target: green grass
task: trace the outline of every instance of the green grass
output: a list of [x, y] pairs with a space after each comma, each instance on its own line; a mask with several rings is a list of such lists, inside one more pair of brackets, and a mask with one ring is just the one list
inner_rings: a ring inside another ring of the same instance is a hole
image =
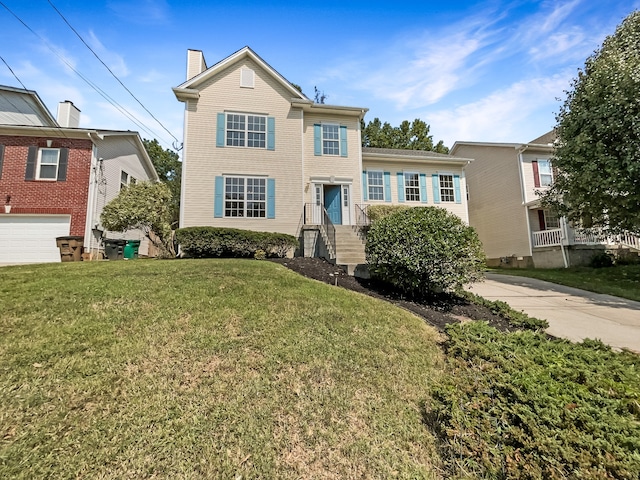
[[78, 263], [1, 268], [0, 278], [0, 478], [365, 478], [436, 478], [440, 467], [434, 435], [425, 427], [423, 405], [428, 402], [432, 384], [439, 380], [443, 363], [437, 333], [415, 317], [384, 302], [306, 279], [271, 262], [228, 260], [185, 260]]
[[566, 269], [494, 269], [492, 273], [529, 277], [599, 293], [612, 295], [640, 302], [640, 265], [620, 265], [607, 268], [574, 267]]

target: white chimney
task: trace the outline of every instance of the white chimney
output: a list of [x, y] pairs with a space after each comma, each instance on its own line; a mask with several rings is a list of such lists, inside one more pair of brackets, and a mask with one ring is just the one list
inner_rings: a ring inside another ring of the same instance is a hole
[[57, 120], [58, 124], [62, 127], [69, 128], [78, 128], [80, 120], [80, 111], [69, 99], [59, 103], [57, 113]]
[[187, 64], [187, 80], [191, 79], [202, 72], [207, 69], [206, 63], [203, 54], [201, 50], [196, 50], [188, 49]]

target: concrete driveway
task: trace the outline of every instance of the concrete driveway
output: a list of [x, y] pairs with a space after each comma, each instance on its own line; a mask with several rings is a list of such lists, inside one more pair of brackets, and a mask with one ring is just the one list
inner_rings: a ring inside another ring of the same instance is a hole
[[484, 282], [472, 285], [468, 290], [489, 300], [502, 300], [516, 310], [523, 311], [531, 316], [548, 321], [550, 326], [546, 331], [551, 335], [575, 341], [580, 341], [586, 338], [597, 339], [617, 349], [625, 348], [640, 353], [640, 303], [608, 295], [594, 293], [530, 278], [488, 273]]

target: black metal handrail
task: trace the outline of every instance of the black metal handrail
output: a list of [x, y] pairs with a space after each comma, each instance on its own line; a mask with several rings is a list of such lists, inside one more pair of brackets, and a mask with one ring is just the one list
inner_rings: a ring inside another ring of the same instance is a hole
[[304, 225], [315, 225], [319, 226], [328, 250], [335, 256], [336, 252], [336, 238], [335, 227], [331, 221], [326, 210], [322, 204], [310, 203], [306, 203], [304, 207]]

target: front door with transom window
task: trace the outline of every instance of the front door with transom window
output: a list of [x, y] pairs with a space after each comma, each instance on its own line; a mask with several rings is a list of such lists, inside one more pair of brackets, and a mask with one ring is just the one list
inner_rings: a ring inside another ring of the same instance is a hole
[[324, 202], [327, 213], [330, 220], [334, 225], [338, 225], [342, 224], [342, 210], [341, 197], [342, 189], [340, 185], [324, 185]]

